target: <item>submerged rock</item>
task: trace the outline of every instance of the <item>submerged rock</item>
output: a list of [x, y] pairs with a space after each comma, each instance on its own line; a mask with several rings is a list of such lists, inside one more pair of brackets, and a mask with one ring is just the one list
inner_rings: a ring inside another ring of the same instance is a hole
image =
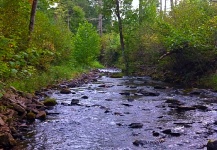
[[140, 93], [144, 95], [145, 96], [159, 96], [160, 94], [156, 92], [152, 91], [145, 91], [141, 89], [136, 92], [139, 93]]
[[80, 98], [84, 99], [88, 99], [88, 96], [83, 96]]
[[143, 126], [143, 124], [141, 123], [131, 123], [129, 126], [129, 128], [142, 128]]
[[188, 106], [180, 105], [182, 106], [177, 106], [177, 109], [181, 111], [195, 110], [197, 108], [193, 106]]
[[71, 101], [71, 105], [78, 105], [80, 101], [77, 99], [72, 99]]
[[133, 145], [138, 146], [142, 146], [146, 144], [147, 142], [144, 140], [135, 140], [133, 143]]

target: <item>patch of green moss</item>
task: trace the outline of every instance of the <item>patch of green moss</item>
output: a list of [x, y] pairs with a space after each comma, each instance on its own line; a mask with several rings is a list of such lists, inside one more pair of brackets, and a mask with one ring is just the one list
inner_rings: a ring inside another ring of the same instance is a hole
[[32, 121], [34, 121], [36, 117], [36, 116], [33, 112], [29, 112], [29, 114], [28, 112], [26, 116], [27, 120]]
[[51, 98], [46, 98], [43, 102], [44, 105], [47, 106], [55, 106], [57, 103], [55, 99]]
[[122, 78], [123, 77], [123, 73], [119, 72], [120, 73], [114, 73], [109, 76], [112, 78]]

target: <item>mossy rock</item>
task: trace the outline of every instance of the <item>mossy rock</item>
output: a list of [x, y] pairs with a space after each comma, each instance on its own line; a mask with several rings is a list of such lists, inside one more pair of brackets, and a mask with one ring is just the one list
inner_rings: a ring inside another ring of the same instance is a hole
[[55, 99], [51, 98], [46, 98], [43, 102], [44, 105], [47, 106], [55, 106], [57, 103]]
[[32, 112], [28, 112], [30, 113], [27, 113], [26, 117], [28, 121], [35, 121], [36, 115]]
[[112, 78], [122, 78], [123, 77], [123, 73], [119, 72], [121, 73], [113, 73], [109, 76]]

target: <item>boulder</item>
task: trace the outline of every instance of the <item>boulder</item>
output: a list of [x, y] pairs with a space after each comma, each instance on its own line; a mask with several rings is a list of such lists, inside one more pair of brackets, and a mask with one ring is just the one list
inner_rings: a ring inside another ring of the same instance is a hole
[[207, 150], [216, 150], [217, 148], [217, 140], [209, 140], [207, 144]]

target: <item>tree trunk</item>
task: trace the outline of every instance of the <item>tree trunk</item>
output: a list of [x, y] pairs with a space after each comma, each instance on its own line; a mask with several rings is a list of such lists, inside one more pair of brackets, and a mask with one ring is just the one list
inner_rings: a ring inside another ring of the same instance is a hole
[[38, 0], [33, 0], [32, 6], [30, 19], [29, 28], [29, 35], [31, 39], [31, 33], [33, 32], [34, 28], [35, 19], [37, 4]]
[[165, 0], [164, 8], [164, 12], [166, 15], [167, 7], [167, 0]]
[[[102, 21], [102, 14], [100, 10], [100, 13], [98, 17], [99, 21], [98, 19], [98, 26], [99, 34], [101, 37], [103, 32]], [[99, 6], [101, 10], [102, 7], [102, 0], [99, 0]]]
[[144, 16], [143, 11], [143, 6], [142, 8], [143, 4], [143, 0], [139, 0], [139, 23], [141, 24], [143, 20], [143, 14]]
[[121, 46], [122, 54], [124, 60], [125, 70], [126, 75], [128, 75], [129, 71], [129, 67], [125, 51], [125, 47], [123, 34], [122, 25], [122, 20], [120, 15], [120, 11], [119, 0], [116, 0], [116, 10], [115, 12], [118, 19], [119, 32], [120, 38], [120, 42]]
[[160, 0], [160, 12], [164, 11], [163, 10], [163, 7], [162, 0]]
[[174, 4], [173, 0], [170, 0], [171, 8], [171, 10], [173, 10]]

